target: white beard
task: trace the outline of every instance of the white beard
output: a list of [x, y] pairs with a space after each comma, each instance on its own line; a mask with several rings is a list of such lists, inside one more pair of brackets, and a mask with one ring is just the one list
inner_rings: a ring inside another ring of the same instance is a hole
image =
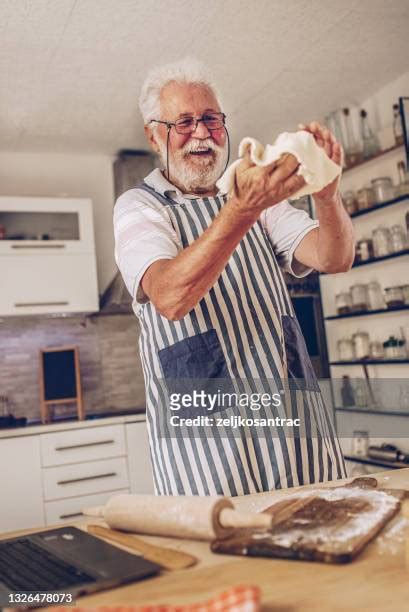
[[[223, 147], [217, 146], [211, 138], [200, 140], [195, 139], [188, 141], [184, 147], [175, 152], [169, 151], [169, 163], [170, 181], [175, 180], [185, 193], [198, 193], [211, 191], [222, 174], [227, 160], [227, 144]], [[194, 158], [190, 152], [201, 148], [210, 148], [213, 152], [212, 156], [207, 156], [202, 158], [198, 156]], [[159, 141], [160, 151], [160, 158], [165, 169], [166, 167], [166, 143]]]

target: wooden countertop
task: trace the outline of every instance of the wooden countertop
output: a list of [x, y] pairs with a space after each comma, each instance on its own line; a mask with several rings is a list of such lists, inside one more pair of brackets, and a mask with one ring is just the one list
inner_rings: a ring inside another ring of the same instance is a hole
[[[92, 607], [107, 605], [187, 604], [204, 601], [230, 587], [239, 584], [257, 584], [262, 592], [263, 610], [278, 610], [288, 612], [325, 609], [344, 611], [348, 609], [379, 611], [394, 608], [406, 609], [409, 598], [409, 559], [405, 555], [405, 538], [409, 537], [402, 522], [402, 517], [398, 514], [354, 562], [346, 565], [333, 565], [301, 561], [241, 557], [215, 554], [210, 552], [208, 543], [149, 536], [141, 536], [148, 541], [188, 552], [198, 557], [199, 563], [194, 567], [184, 570], [170, 572], [164, 571], [160, 576], [79, 599], [77, 604]], [[291, 493], [294, 489], [233, 498], [234, 505], [242, 509], [260, 510], [271, 504], [273, 499]], [[379, 487], [409, 489], [409, 468], [370, 475], [378, 479]], [[87, 523], [83, 520], [71, 523], [83, 528]], [[342, 482], [338, 481], [324, 485], [329, 486]], [[7, 533], [0, 537], [9, 537], [14, 534]]]

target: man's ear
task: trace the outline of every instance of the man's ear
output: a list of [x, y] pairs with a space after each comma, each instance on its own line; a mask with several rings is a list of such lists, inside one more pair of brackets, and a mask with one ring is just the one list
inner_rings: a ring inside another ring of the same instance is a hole
[[150, 146], [156, 153], [160, 153], [160, 149], [156, 140], [155, 136], [154, 131], [150, 126], [146, 125], [145, 124], [144, 129], [145, 135], [148, 141]]

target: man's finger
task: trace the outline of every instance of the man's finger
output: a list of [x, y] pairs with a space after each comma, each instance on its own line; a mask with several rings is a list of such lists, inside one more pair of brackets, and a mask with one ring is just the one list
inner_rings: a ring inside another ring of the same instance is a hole
[[291, 175], [283, 184], [283, 189], [286, 194], [286, 197], [289, 197], [295, 193], [300, 189], [306, 184], [304, 177], [297, 175]]
[[273, 170], [270, 175], [273, 184], [277, 185], [276, 184], [285, 180], [290, 176], [296, 172], [299, 165], [299, 162], [295, 156], [291, 154], [286, 154], [279, 160], [276, 166]]

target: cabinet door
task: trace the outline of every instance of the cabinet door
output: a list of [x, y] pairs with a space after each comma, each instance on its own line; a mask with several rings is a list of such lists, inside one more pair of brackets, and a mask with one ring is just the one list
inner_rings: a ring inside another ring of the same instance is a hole
[[39, 436], [23, 436], [11, 438], [0, 439], [0, 463], [2, 471], [0, 507], [0, 532], [35, 527], [43, 527], [45, 523], [43, 508]]
[[18, 197], [0, 196], [0, 223], [4, 237], [0, 242], [0, 254], [27, 255], [36, 255], [40, 253], [93, 253], [95, 249], [92, 210], [92, 203], [89, 199], [64, 198]]
[[154, 486], [150, 458], [150, 454], [146, 421], [142, 421], [135, 423], [130, 423], [125, 425], [128, 456], [128, 467], [130, 487], [131, 493], [138, 494], [154, 494]]
[[4, 256], [0, 256], [0, 277], [2, 281], [2, 289], [0, 293], [0, 315], [28, 315], [44, 313], [98, 311], [98, 296], [95, 257], [91, 255], [68, 255]]

